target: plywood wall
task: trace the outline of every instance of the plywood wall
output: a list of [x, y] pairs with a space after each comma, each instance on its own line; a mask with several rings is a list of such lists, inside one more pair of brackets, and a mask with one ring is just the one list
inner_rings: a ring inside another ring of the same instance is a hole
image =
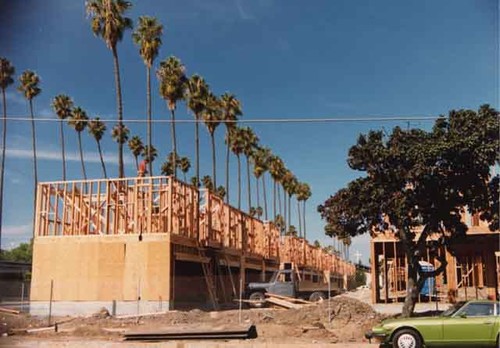
[[143, 235], [143, 240], [139, 241], [137, 235], [123, 236], [66, 236], [35, 238], [34, 244], [33, 267], [31, 297], [31, 301], [47, 301], [50, 297], [51, 280], [53, 280], [53, 301], [121, 301], [136, 300], [140, 294], [142, 300], [168, 300], [170, 296], [170, 267], [171, 263], [170, 240], [167, 234]]

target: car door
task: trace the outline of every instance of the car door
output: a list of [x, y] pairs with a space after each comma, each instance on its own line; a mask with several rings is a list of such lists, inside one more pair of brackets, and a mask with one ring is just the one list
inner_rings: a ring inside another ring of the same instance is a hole
[[496, 317], [494, 314], [494, 303], [471, 302], [467, 304], [451, 317], [443, 321], [443, 339], [444, 343], [453, 343], [454, 346], [473, 345], [481, 345], [489, 343], [494, 335], [494, 330]]
[[275, 281], [269, 288], [269, 292], [279, 295], [291, 297], [295, 297], [295, 288], [293, 280], [293, 275], [291, 270], [281, 270], [277, 276]]

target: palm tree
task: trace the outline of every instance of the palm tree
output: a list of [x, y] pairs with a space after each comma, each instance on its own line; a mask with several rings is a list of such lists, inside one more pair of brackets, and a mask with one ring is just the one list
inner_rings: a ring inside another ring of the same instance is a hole
[[0, 57], [0, 87], [2, 90], [3, 112], [3, 119], [2, 142], [2, 154], [0, 174], [0, 254], [1, 252], [2, 218], [3, 206], [3, 196], [4, 178], [5, 168], [6, 146], [7, 122], [7, 112], [6, 95], [5, 91], [9, 85], [13, 84], [14, 81], [13, 76], [15, 72], [15, 68], [11, 64], [6, 58]]
[[276, 219], [277, 213], [276, 205], [277, 195], [277, 189], [278, 183], [282, 178], [285, 167], [283, 162], [277, 155], [272, 155], [269, 160], [269, 172], [273, 180], [273, 214]]
[[[150, 148], [152, 143], [151, 106], [151, 69], [154, 59], [157, 57], [159, 49], [162, 43], [161, 38], [163, 30], [163, 26], [158, 22], [156, 18], [147, 16], [139, 16], [139, 27], [133, 32], [132, 36], [134, 43], [140, 47], [140, 54], [146, 66], [147, 90], [147, 143]], [[150, 161], [149, 166], [149, 172], [152, 173], [152, 164]]]
[[139, 169], [138, 157], [143, 153], [145, 147], [140, 137], [138, 136], [133, 136], [128, 142], [128, 146], [134, 157], [136, 166], [136, 170], [140, 170]]
[[241, 130], [243, 130], [243, 152], [246, 156], [247, 168], [247, 184], [248, 194], [247, 199], [248, 197], [248, 209], [252, 208], [251, 201], [251, 193], [250, 170], [250, 161], [253, 156], [254, 152], [259, 140], [251, 128], [245, 127]]
[[[113, 128], [111, 133], [112, 139], [118, 143], [119, 147], [119, 148], [123, 149], [123, 144], [125, 144], [128, 140], [130, 131], [129, 130], [123, 123], [117, 123]], [[123, 156], [123, 152], [121, 152], [121, 156]], [[124, 172], [123, 169], [122, 172]]]
[[209, 175], [205, 175], [202, 179], [202, 183], [205, 188], [210, 192], [213, 192], [215, 187], [213, 183], [212, 179]]
[[[144, 148], [142, 155], [143, 159], [147, 160], [149, 162], [147, 163], [152, 163], [156, 159], [158, 155], [157, 150], [154, 146], [149, 147], [147, 144]], [[153, 173], [150, 173], [151, 176], [153, 176]]]
[[230, 132], [236, 125], [236, 121], [238, 120], [238, 116], [242, 115], [241, 104], [237, 98], [233, 95], [228, 93], [224, 93], [221, 97], [222, 119], [226, 127], [226, 168], [226, 203], [229, 204], [229, 165], [230, 143], [231, 142], [227, 140], [230, 138]]
[[182, 171], [184, 178], [184, 182], [187, 182], [186, 177], [186, 175], [189, 170], [191, 166], [190, 161], [188, 157], [182, 157], [180, 160], [179, 166], [181, 171]]
[[208, 130], [211, 139], [212, 157], [212, 170], [213, 186], [217, 188], [216, 171], [216, 160], [215, 137], [215, 132], [216, 128], [220, 125], [221, 116], [220, 101], [214, 94], [209, 93], [205, 102], [205, 107], [202, 113], [202, 117]]
[[[185, 74], [185, 69], [178, 58], [172, 56], [160, 63], [160, 67], [156, 73], [160, 83], [160, 95], [167, 101], [167, 105], [171, 113], [172, 151], [176, 154], [178, 153], [177, 148], [176, 136], [175, 115], [176, 106], [178, 101], [184, 99], [185, 90], [187, 81]], [[177, 177], [177, 164], [176, 162], [177, 156], [174, 157], [175, 163], [173, 163], [174, 169], [173, 177]]]
[[[90, 0], [86, 2], [86, 9], [87, 13], [91, 18], [91, 27], [94, 34], [101, 37], [104, 41], [106, 45], [112, 52], [113, 57], [116, 91], [118, 122], [118, 129], [123, 129], [123, 113], [120, 74], [117, 46], [118, 42], [122, 40], [124, 32], [128, 29], [132, 29], [133, 26], [131, 18], [124, 17], [125, 12], [131, 7], [131, 3], [123, 0]], [[124, 142], [118, 140], [119, 156], [118, 162], [119, 166], [119, 178], [124, 177], [123, 148]], [[123, 136], [119, 135], [120, 139]]]
[[33, 155], [33, 163], [34, 179], [35, 191], [38, 182], [37, 165], [36, 142], [36, 135], [35, 122], [33, 110], [33, 98], [40, 94], [41, 90], [39, 87], [40, 80], [37, 74], [29, 70], [25, 70], [22, 74], [19, 79], [20, 83], [18, 89], [24, 96], [29, 102], [29, 106], [31, 118], [32, 141]]
[[106, 179], [108, 178], [104, 161], [100, 142], [107, 128], [104, 122], [101, 121], [99, 117], [94, 118], [96, 119], [91, 120], [88, 124], [88, 129], [89, 133], [93, 136], [96, 141], [99, 154], [102, 168], [104, 176]]
[[73, 101], [69, 96], [61, 94], [54, 97], [52, 103], [52, 107], [60, 121], [60, 136], [62, 155], [62, 160], [63, 168], [62, 166], [63, 174], [63, 180], [66, 181], [66, 168], [65, 151], [64, 132], [64, 128], [63, 126], [64, 120], [71, 116], [73, 105]]
[[[265, 220], [268, 220], [267, 197], [266, 198], [265, 172], [269, 170], [269, 162], [272, 155], [271, 150], [266, 147], [258, 147], [254, 156], [256, 168], [254, 168], [254, 175], [256, 176], [257, 192], [257, 202], [259, 206], [259, 193], [258, 180], [260, 176], [262, 180], [264, 207], [263, 211]], [[259, 170], [257, 172], [256, 169], [258, 166]]]
[[88, 118], [86, 112], [80, 107], [75, 107], [73, 110], [68, 122], [68, 125], [75, 129], [78, 135], [78, 140], [80, 157], [81, 161], [82, 171], [84, 178], [84, 180], [87, 180], [87, 177], [84, 162], [82, 145], [81, 138], [81, 133], [87, 126]]
[[287, 194], [290, 188], [291, 182], [293, 181], [294, 177], [293, 173], [288, 169], [286, 169], [283, 176], [282, 175], [281, 183], [283, 190], [283, 196], [284, 214], [285, 230], [287, 230], [290, 223], [289, 209], [287, 209]]
[[311, 190], [309, 185], [306, 183], [301, 183], [298, 189], [298, 200], [302, 201], [303, 203], [303, 207], [302, 205], [303, 211], [302, 217], [303, 221], [303, 233], [304, 239], [306, 239], [306, 220], [305, 216], [306, 208], [306, 201], [310, 198], [311, 194]]
[[245, 141], [243, 133], [243, 129], [235, 127], [230, 130], [229, 134], [229, 138], [226, 140], [230, 143], [231, 151], [237, 156], [238, 172], [238, 194], [237, 205], [239, 210], [241, 210], [241, 163], [240, 156], [243, 152], [244, 146], [245, 145], [244, 141]]
[[209, 93], [209, 88], [204, 79], [198, 75], [194, 75], [187, 81], [188, 91], [187, 89], [188, 97], [188, 108], [193, 112], [195, 119], [195, 151], [196, 163], [195, 167], [196, 173], [196, 179], [198, 184], [200, 183], [199, 164], [199, 124], [198, 124], [201, 119], [202, 113], [205, 108], [205, 102]]

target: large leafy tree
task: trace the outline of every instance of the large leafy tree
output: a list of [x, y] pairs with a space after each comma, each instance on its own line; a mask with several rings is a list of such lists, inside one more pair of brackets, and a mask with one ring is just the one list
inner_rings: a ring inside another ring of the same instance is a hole
[[6, 146], [7, 124], [7, 112], [6, 95], [5, 91], [14, 81], [13, 77], [15, 72], [15, 69], [13, 65], [11, 65], [10, 61], [3, 57], [0, 57], [0, 87], [2, 90], [3, 114], [2, 131], [2, 155], [0, 173], [0, 253], [1, 251], [2, 221], [3, 203], [3, 194], [4, 180], [5, 166]]
[[[162, 43], [161, 38], [163, 30], [163, 27], [156, 18], [147, 16], [140, 16], [138, 26], [132, 35], [135, 44], [139, 45], [140, 54], [146, 66], [147, 90], [147, 146], [148, 144], [150, 149], [152, 144], [151, 103], [151, 68], [154, 60], [157, 56]], [[150, 161], [149, 166], [149, 172], [152, 176], [152, 164]]]
[[226, 203], [229, 204], [229, 172], [230, 138], [230, 132], [237, 124], [238, 117], [242, 115], [241, 104], [239, 100], [233, 95], [228, 93], [224, 93], [221, 97], [222, 119], [226, 127], [226, 133], [225, 137], [226, 147], [226, 187]]
[[66, 181], [66, 163], [65, 152], [64, 129], [64, 120], [71, 116], [71, 113], [74, 105], [72, 100], [68, 95], [61, 94], [54, 97], [52, 103], [52, 107], [57, 116], [59, 120], [60, 126], [59, 128], [60, 132], [61, 152], [62, 158], [62, 166], [63, 180]]
[[77, 132], [79, 149], [80, 156], [83, 176], [85, 181], [87, 178], [84, 160], [82, 144], [81, 137], [81, 133], [87, 127], [88, 117], [85, 111], [80, 107], [75, 107], [72, 111], [71, 115], [68, 121], [69, 126], [71, 126]]
[[[94, 34], [101, 37], [107, 46], [112, 52], [113, 57], [117, 104], [118, 124], [119, 128], [115, 128], [119, 131], [123, 130], [123, 111], [119, 64], [117, 48], [118, 42], [122, 40], [124, 34], [127, 29], [132, 29], [133, 25], [132, 20], [124, 15], [131, 6], [130, 2], [122, 0], [91, 0], [86, 2], [86, 9], [87, 13], [91, 18], [91, 27]], [[118, 162], [119, 168], [119, 178], [124, 177], [123, 146], [124, 142], [118, 141], [119, 156]]]
[[[428, 277], [440, 274], [447, 266], [446, 257], [437, 252], [439, 246], [444, 246], [452, 252], [455, 242], [466, 235], [467, 227], [460, 217], [467, 211], [472, 214], [480, 213], [481, 219], [489, 222], [490, 229], [499, 230], [498, 209], [498, 176], [492, 177], [490, 168], [499, 162], [499, 112], [484, 104], [478, 111], [468, 110], [450, 111], [448, 117], [439, 118], [430, 132], [420, 129], [403, 130], [397, 126], [387, 137], [380, 131], [373, 131], [359, 136], [357, 143], [349, 150], [348, 163], [351, 168], [366, 173], [363, 177], [355, 179], [317, 208], [327, 223], [327, 233], [345, 238], [391, 229], [399, 239], [406, 254], [408, 269], [407, 293], [403, 309], [403, 316], [411, 315], [420, 290]], [[440, 266], [432, 272], [424, 272], [419, 265], [419, 260], [428, 253], [440, 262]]]
[[[168, 109], [170, 110], [171, 116], [172, 153], [178, 154], [176, 135], [175, 112], [178, 101], [183, 100], [185, 96], [184, 96], [186, 87], [187, 79], [185, 75], [185, 68], [177, 57], [172, 56], [161, 62], [157, 74], [160, 84], [160, 94], [167, 102]], [[173, 171], [174, 178], [177, 176], [177, 156], [174, 156]]]
[[99, 154], [104, 177], [107, 179], [107, 173], [104, 160], [103, 157], [101, 145], [101, 141], [104, 134], [107, 128], [104, 122], [99, 119], [101, 118], [97, 117], [95, 119], [91, 120], [88, 124], [88, 129], [89, 133], [93, 136], [96, 141], [97, 146]]
[[206, 126], [210, 136], [211, 141], [212, 157], [212, 171], [213, 187], [216, 188], [217, 186], [216, 173], [216, 155], [215, 138], [215, 134], [216, 128], [220, 125], [221, 117], [221, 107], [220, 100], [216, 96], [211, 93], [209, 93], [205, 102], [205, 107], [202, 113], [202, 118]]

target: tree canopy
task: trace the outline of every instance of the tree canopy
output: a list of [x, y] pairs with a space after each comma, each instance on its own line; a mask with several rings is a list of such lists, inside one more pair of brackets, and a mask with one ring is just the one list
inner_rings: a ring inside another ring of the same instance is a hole
[[442, 265], [432, 274], [423, 272], [417, 263], [430, 247], [428, 238], [431, 233], [435, 244], [447, 246], [452, 252], [454, 242], [465, 235], [467, 227], [462, 218], [463, 213], [480, 214], [480, 218], [488, 222], [491, 230], [499, 230], [498, 201], [498, 175], [492, 176], [492, 166], [499, 165], [499, 112], [484, 104], [478, 111], [468, 110], [450, 111], [448, 117], [438, 118], [431, 130], [415, 129], [404, 130], [396, 126], [389, 135], [381, 131], [373, 131], [360, 135], [355, 145], [350, 148], [347, 161], [350, 168], [363, 172], [365, 176], [355, 179], [319, 206], [318, 210], [327, 223], [325, 230], [329, 236], [352, 237], [367, 233], [392, 230], [401, 241], [407, 255], [410, 280], [414, 280], [415, 292], [409, 289], [404, 314], [409, 315], [414, 309], [410, 297], [417, 295], [426, 277], [441, 273], [446, 266], [446, 260], [435, 255]]

